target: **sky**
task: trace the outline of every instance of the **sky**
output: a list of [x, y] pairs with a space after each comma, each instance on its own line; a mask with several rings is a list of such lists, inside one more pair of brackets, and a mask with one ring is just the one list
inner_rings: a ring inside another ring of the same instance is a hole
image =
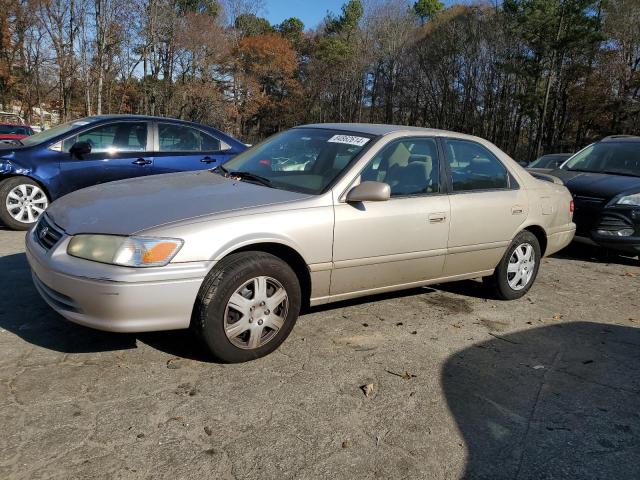
[[[342, 5], [349, 0], [264, 0], [265, 9], [257, 14], [268, 19], [272, 25], [276, 25], [280, 23], [285, 19], [292, 17], [297, 17], [303, 21], [305, 26], [305, 30], [313, 29], [319, 25], [326, 16], [327, 11], [331, 11], [336, 14], [340, 14]], [[440, 0], [447, 6], [453, 4], [454, 0]], [[469, 3], [469, 0], [458, 0], [454, 3]], [[408, 0], [407, 2], [410, 6], [414, 0]]]
[[280, 24], [285, 18], [296, 17], [300, 18], [305, 24], [305, 29], [313, 29], [323, 20], [328, 9], [336, 13], [340, 13], [341, 7], [346, 0], [265, 0], [265, 11], [260, 13], [269, 20], [271, 24]]

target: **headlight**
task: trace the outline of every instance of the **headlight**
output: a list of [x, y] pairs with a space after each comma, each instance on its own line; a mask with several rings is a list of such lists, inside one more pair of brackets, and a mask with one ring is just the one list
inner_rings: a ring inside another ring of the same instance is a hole
[[640, 193], [636, 193], [636, 194], [627, 195], [620, 198], [618, 200], [615, 204], [621, 205], [640, 206]]
[[129, 237], [106, 235], [78, 235], [73, 237], [68, 246], [67, 253], [72, 256], [103, 263], [133, 267], [150, 267], [167, 265], [180, 249], [184, 243], [182, 239], [141, 237]]

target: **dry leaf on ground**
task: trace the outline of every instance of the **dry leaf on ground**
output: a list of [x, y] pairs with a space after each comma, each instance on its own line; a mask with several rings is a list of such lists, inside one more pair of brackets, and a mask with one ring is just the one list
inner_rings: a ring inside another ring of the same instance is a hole
[[359, 388], [362, 390], [366, 397], [370, 397], [373, 393], [374, 388], [374, 384], [372, 383], [367, 384], [363, 385]]
[[408, 371], [404, 371], [404, 373], [398, 373], [388, 370], [385, 371], [388, 373], [397, 376], [406, 380], [410, 380], [411, 378], [415, 378], [418, 376], [417, 375], [409, 373]]

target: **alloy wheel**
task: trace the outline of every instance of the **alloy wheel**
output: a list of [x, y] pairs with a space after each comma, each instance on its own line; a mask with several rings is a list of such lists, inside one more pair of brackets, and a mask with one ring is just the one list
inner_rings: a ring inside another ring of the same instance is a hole
[[41, 188], [32, 184], [20, 184], [13, 188], [6, 197], [6, 208], [13, 219], [19, 222], [27, 224], [35, 222], [46, 209], [49, 203], [46, 195]]

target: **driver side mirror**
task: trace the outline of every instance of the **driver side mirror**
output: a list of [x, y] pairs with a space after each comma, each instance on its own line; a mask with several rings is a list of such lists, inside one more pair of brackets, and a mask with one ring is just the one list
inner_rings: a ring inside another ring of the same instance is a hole
[[529, 163], [530, 162], [525, 161], [521, 161], [523, 160], [517, 162], [521, 167], [526, 168], [528, 167]]
[[91, 143], [84, 141], [74, 143], [70, 149], [69, 148], [69, 153], [73, 156], [80, 159], [85, 155], [91, 153]]
[[371, 181], [364, 181], [350, 190], [347, 194], [346, 198], [346, 202], [351, 203], [367, 201], [385, 201], [390, 199], [391, 195], [391, 189], [389, 185], [383, 182]]

